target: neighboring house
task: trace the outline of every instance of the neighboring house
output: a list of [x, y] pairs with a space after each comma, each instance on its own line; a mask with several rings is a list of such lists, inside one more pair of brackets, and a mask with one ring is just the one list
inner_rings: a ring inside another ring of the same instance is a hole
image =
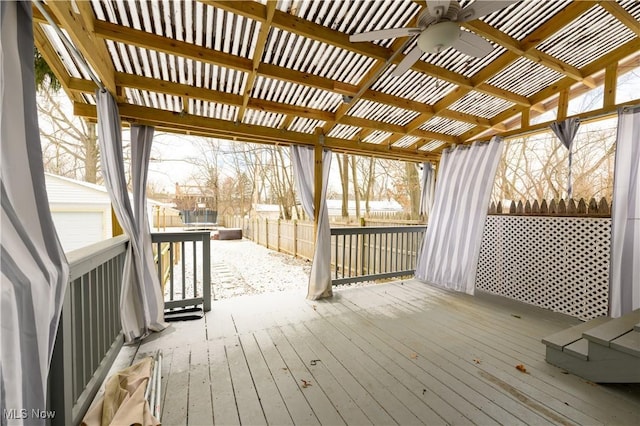
[[[377, 201], [373, 200], [369, 201], [370, 213], [391, 213], [402, 212], [403, 210], [402, 206], [394, 200], [387, 200]], [[328, 213], [330, 217], [338, 217], [342, 215], [342, 199], [326, 199], [327, 203]], [[356, 205], [355, 200], [348, 200], [348, 212], [350, 217], [355, 217], [356, 213]], [[366, 205], [365, 201], [360, 201], [360, 212], [363, 216], [366, 210]]]
[[50, 207], [54, 223], [63, 248], [67, 252], [80, 248], [111, 237], [112, 231], [111, 202], [106, 189], [102, 186], [47, 173], [45, 173], [46, 184]]
[[[387, 201], [369, 201], [370, 213], [395, 213], [403, 211], [402, 205], [393, 200]], [[280, 207], [276, 204], [253, 204], [253, 216], [270, 219], [278, 219], [280, 215]], [[342, 213], [342, 199], [326, 199], [329, 217], [341, 217]], [[355, 200], [348, 200], [348, 211], [350, 216], [355, 217], [356, 210], [355, 205]], [[364, 201], [361, 202], [361, 215], [364, 214], [366, 205]]]
[[[50, 207], [55, 227], [65, 252], [69, 252], [112, 237], [112, 226], [111, 203], [107, 190], [104, 186], [94, 184], [52, 174], [45, 173], [46, 184]], [[147, 200], [148, 214], [152, 232], [157, 230], [156, 227], [163, 227], [182, 226], [177, 210], [173, 209], [169, 205], [151, 200]]]

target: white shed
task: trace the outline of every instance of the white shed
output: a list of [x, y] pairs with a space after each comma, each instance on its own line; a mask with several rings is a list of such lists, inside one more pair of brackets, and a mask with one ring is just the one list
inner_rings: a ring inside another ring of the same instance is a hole
[[56, 175], [45, 173], [46, 184], [50, 207], [54, 223], [65, 253], [111, 237], [112, 229], [111, 204], [109, 196], [105, 188], [101, 186]]

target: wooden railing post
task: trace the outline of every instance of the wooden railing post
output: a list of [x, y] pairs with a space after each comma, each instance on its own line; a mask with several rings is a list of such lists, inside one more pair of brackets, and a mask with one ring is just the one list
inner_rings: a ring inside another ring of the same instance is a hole
[[[202, 238], [203, 250], [203, 310], [208, 313], [211, 309], [211, 267], [210, 262], [211, 258], [210, 249], [210, 237], [208, 233], [204, 233]], [[194, 283], [194, 289], [195, 287], [195, 281]]]

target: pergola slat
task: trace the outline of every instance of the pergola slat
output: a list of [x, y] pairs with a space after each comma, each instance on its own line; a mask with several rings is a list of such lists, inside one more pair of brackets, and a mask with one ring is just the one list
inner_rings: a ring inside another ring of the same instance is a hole
[[[291, 144], [316, 144], [319, 130], [342, 152], [362, 152], [385, 157], [411, 158], [415, 161], [432, 158], [449, 144], [470, 142], [480, 135], [529, 129], [530, 117], [598, 85], [605, 84], [605, 108], [615, 109], [616, 80], [623, 71], [617, 63], [640, 51], [640, 10], [632, 1], [562, 1], [537, 3], [519, 2], [462, 26], [496, 44], [496, 49], [484, 58], [470, 58], [449, 47], [437, 54], [426, 53], [401, 77], [390, 73], [416, 43], [411, 37], [358, 43], [349, 42], [349, 34], [376, 29], [416, 26], [423, 3], [387, 1], [364, 3], [348, 0], [340, 3], [305, 0], [286, 2], [187, 0], [180, 2], [115, 2], [93, 0], [79, 4], [77, 14], [69, 2], [47, 2], [48, 9], [109, 90], [117, 94], [129, 121], [152, 122], [160, 128], [236, 139]], [[89, 115], [95, 87], [60, 44], [47, 39], [52, 36], [40, 27], [43, 17], [34, 10], [36, 42], [79, 111]]]

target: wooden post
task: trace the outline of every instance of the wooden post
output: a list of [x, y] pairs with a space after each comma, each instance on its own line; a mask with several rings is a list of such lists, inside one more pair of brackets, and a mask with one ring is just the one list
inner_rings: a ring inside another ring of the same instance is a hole
[[604, 86], [603, 103], [603, 107], [607, 107], [615, 105], [617, 84], [617, 76], [618, 64], [615, 62], [606, 67], [605, 76]]
[[529, 127], [530, 123], [530, 109], [528, 108], [524, 108], [521, 115], [521, 128], [525, 128]]
[[265, 218], [265, 247], [269, 248], [269, 231], [268, 218]]
[[322, 162], [323, 152], [324, 135], [321, 132], [321, 128], [317, 128], [316, 132], [318, 135], [318, 140], [314, 147], [314, 241], [317, 235], [317, 230], [319, 218], [323, 182], [322, 180], [323, 160]]
[[297, 257], [297, 246], [298, 240], [297, 242], [298, 234], [297, 230], [298, 226], [297, 220], [296, 218], [293, 222], [293, 254], [294, 258]]
[[278, 219], [277, 222], [277, 251], [280, 252], [281, 236], [281, 219]]
[[112, 237], [114, 237], [125, 234], [116, 216], [113, 206], [111, 208], [112, 228]]
[[558, 100], [557, 119], [559, 121], [565, 120], [567, 116], [569, 99], [569, 89], [564, 90], [560, 91]]

